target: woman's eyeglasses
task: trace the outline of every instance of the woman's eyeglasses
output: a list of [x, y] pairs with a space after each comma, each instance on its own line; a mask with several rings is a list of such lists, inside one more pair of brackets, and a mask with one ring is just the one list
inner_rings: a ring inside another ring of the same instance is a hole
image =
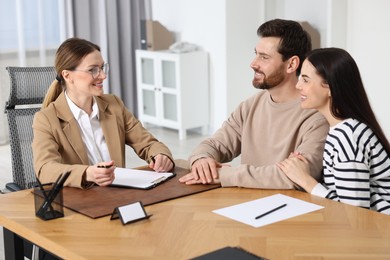
[[98, 78], [101, 74], [102, 70], [106, 76], [107, 75], [109, 70], [109, 65], [110, 64], [106, 63], [102, 66], [100, 67], [96, 66], [88, 70], [74, 70], [72, 71], [77, 71], [89, 73], [92, 75], [93, 79], [94, 79]]

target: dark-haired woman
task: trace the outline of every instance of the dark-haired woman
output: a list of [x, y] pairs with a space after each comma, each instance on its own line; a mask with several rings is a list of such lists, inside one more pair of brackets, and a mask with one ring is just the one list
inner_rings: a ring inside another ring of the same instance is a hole
[[303, 64], [299, 81], [296, 86], [301, 92], [301, 107], [307, 109], [312, 108], [316, 109], [324, 115], [330, 124], [330, 129], [325, 143], [323, 159], [323, 183], [319, 183], [309, 175], [310, 170], [305, 155], [295, 151], [285, 160], [279, 163], [279, 168], [293, 181], [309, 193], [330, 199], [373, 210], [390, 215], [390, 146], [372, 110], [363, 85], [358, 67], [349, 53], [342, 49], [334, 48], [316, 49], [309, 53]]
[[72, 171], [65, 185], [74, 187], [87, 188], [95, 184], [102, 186], [110, 185], [115, 177], [114, 172], [115, 166], [125, 167], [125, 145], [130, 145], [138, 156], [148, 162], [152, 169], [159, 172], [164, 172], [172, 170], [174, 166], [172, 155], [169, 149], [150, 134], [124, 105], [122, 101], [114, 95], [103, 93], [103, 81], [107, 78], [108, 64], [103, 60], [99, 46], [86, 40], [75, 38], [70, 38], [62, 43], [56, 52], [55, 65], [57, 77], [48, 90], [41, 110], [35, 114], [33, 125], [34, 138], [32, 143], [34, 162], [34, 169], [37, 176], [43, 183], [54, 182], [63, 172]]

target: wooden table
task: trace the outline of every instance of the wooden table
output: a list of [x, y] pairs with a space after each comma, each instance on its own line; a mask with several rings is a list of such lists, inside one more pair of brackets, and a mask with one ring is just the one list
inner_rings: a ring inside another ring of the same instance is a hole
[[[265, 190], [234, 188], [221, 188], [145, 207], [146, 211], [153, 216], [148, 220], [144, 220], [123, 226], [119, 220], [112, 220], [108, 217], [93, 219], [66, 209], [64, 218], [44, 221], [34, 216], [33, 196], [29, 190], [0, 195], [0, 225], [62, 258], [69, 259], [189, 259], [226, 246], [240, 246], [257, 255], [272, 259], [390, 259], [390, 217], [386, 215], [313, 196], [299, 191]], [[283, 194], [324, 206], [323, 209], [265, 226], [257, 228], [226, 218], [212, 212], [213, 210], [272, 195], [278, 193]]]

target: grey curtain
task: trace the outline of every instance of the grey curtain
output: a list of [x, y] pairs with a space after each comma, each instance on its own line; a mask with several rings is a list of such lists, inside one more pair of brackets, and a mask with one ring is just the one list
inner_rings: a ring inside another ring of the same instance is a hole
[[[140, 19], [146, 19], [147, 11], [145, 7], [149, 6], [149, 0], [77, 0], [73, 0], [74, 36], [86, 39], [100, 45], [107, 46], [107, 60], [110, 66], [108, 87], [110, 93], [117, 95], [123, 100], [128, 109], [137, 115], [135, 60], [135, 49], [141, 48], [140, 39]], [[106, 22], [102, 25], [102, 20], [104, 23], [104, 16]], [[104, 35], [108, 36], [105, 39]]]

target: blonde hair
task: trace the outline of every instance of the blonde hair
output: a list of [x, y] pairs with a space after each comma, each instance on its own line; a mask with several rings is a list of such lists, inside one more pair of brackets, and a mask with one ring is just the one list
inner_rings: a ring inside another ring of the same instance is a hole
[[56, 100], [58, 96], [62, 93], [63, 89], [63, 88], [60, 82], [56, 79], [51, 84], [45, 96], [41, 109], [46, 108], [51, 102]]
[[47, 92], [42, 105], [42, 109], [47, 107], [51, 102], [55, 101], [62, 92], [66, 87], [65, 81], [62, 75], [62, 70], [74, 70], [82, 62], [83, 58], [94, 51], [98, 50], [100, 53], [100, 47], [93, 43], [86, 40], [74, 37], [66, 40], [61, 44], [57, 50], [55, 60], [55, 67], [57, 74], [56, 79], [50, 86]]

